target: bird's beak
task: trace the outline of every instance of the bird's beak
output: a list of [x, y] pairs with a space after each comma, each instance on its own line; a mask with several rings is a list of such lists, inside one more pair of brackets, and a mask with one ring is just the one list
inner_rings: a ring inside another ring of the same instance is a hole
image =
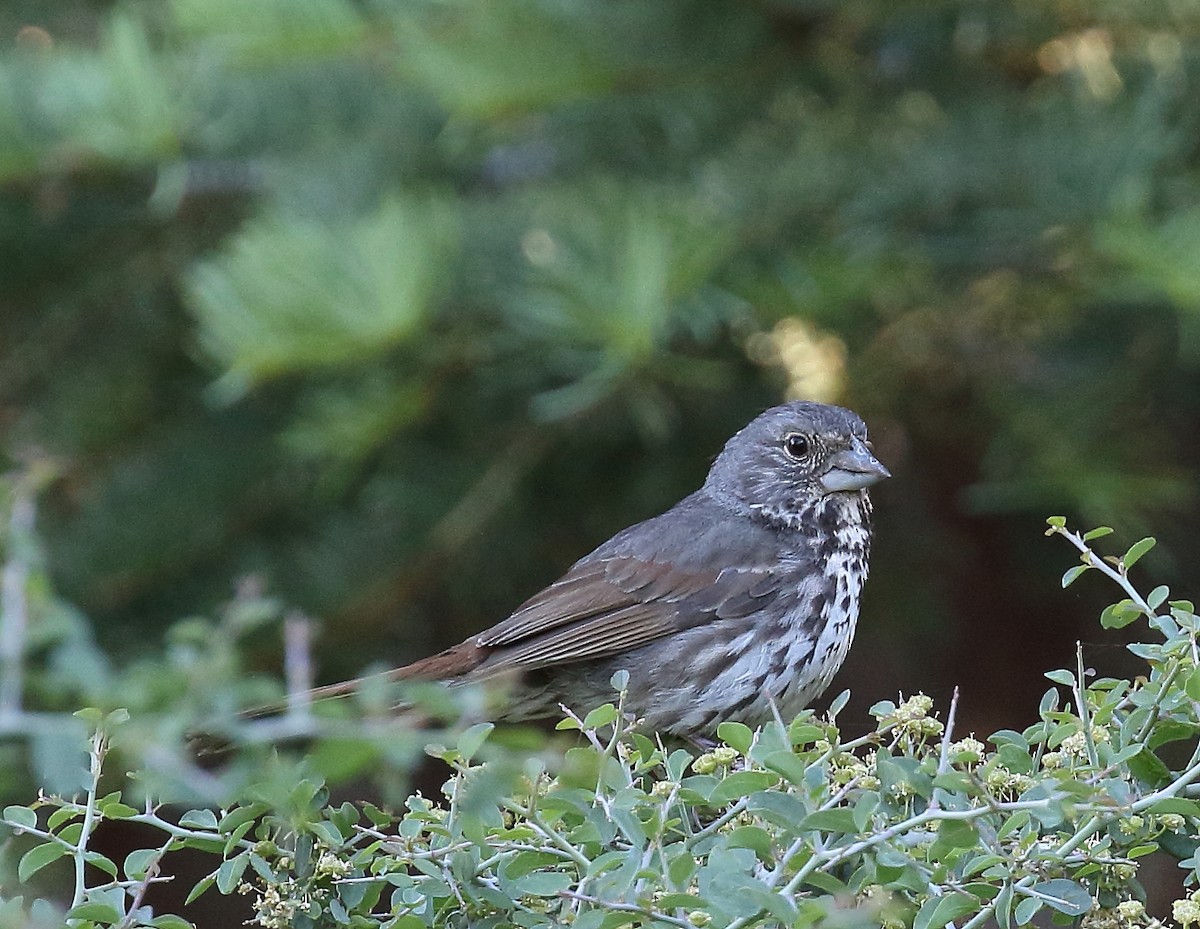
[[818, 479], [826, 492], [851, 491], [861, 490], [891, 476], [889, 470], [875, 458], [863, 441], [855, 437], [850, 448], [837, 452], [828, 459], [828, 470]]

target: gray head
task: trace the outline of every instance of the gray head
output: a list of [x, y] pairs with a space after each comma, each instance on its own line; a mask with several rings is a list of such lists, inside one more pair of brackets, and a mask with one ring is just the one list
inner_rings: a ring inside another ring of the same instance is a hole
[[871, 453], [865, 424], [857, 414], [844, 408], [808, 401], [798, 401], [771, 408], [761, 414], [729, 440], [710, 470], [705, 487], [719, 497], [760, 512], [785, 518], [806, 509], [808, 505], [832, 494], [863, 496], [866, 488], [891, 474]]

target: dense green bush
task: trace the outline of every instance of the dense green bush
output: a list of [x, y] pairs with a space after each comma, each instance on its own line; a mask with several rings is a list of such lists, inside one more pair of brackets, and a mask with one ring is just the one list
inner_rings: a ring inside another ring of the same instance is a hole
[[[76, 926], [183, 926], [180, 916], [151, 913], [139, 904], [166, 857], [187, 846], [212, 855], [212, 872], [191, 891], [248, 894], [264, 927], [574, 926], [605, 927], [883, 926], [887, 929], [1026, 925], [1040, 912], [1096, 929], [1158, 926], [1143, 906], [1138, 860], [1161, 849], [1177, 858], [1195, 885], [1200, 821], [1200, 621], [1191, 602], [1171, 599], [1164, 586], [1140, 595], [1127, 573], [1154, 543], [1144, 538], [1119, 557], [1098, 557], [1089, 544], [1110, 530], [1076, 534], [1054, 517], [1047, 534], [1061, 536], [1078, 548], [1082, 561], [1064, 574], [1064, 587], [1089, 570], [1109, 576], [1125, 595], [1103, 611], [1099, 622], [1110, 629], [1140, 623], [1144, 640], [1128, 647], [1147, 667], [1135, 681], [1096, 676], [1080, 656], [1076, 669], [1052, 671], [1034, 723], [981, 738], [956, 732], [953, 702], [941, 717], [925, 695], [874, 705], [875, 731], [847, 739], [836, 724], [846, 693], [826, 713], [773, 722], [756, 731], [727, 722], [710, 749], [665, 744], [639, 729], [621, 710], [622, 673], [614, 678], [616, 701], [579, 716], [568, 710], [558, 729], [580, 731], [579, 743], [559, 756], [492, 745], [490, 723], [459, 729], [448, 747], [427, 747], [452, 770], [440, 799], [412, 795], [389, 810], [370, 803], [335, 802], [311, 762], [264, 764], [217, 809], [201, 806], [172, 820], [150, 800], [140, 809], [126, 802], [131, 790], [100, 787], [109, 747], [136, 744], [137, 715], [88, 709], [75, 714], [90, 732], [86, 789], [72, 796], [42, 793], [33, 804], [8, 806], [2, 819], [11, 832], [35, 839], [17, 866], [22, 882], [63, 858], [74, 863], [75, 883], [66, 919]], [[89, 847], [89, 838], [105, 819], [155, 826], [161, 839], [116, 863]], [[324, 723], [303, 706], [284, 715], [295, 731], [321, 737]], [[1185, 926], [1200, 921], [1200, 891], [1174, 905], [1174, 918]], [[59, 920], [42, 901], [29, 918]], [[1179, 764], [1163, 748], [1186, 742]], [[278, 722], [251, 722], [240, 735]]]

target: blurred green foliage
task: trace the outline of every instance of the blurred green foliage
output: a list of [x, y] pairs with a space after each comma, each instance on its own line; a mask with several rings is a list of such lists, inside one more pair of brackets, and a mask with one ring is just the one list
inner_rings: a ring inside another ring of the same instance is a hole
[[[89, 620], [103, 646], [129, 660], [179, 617], [211, 612], [246, 574], [322, 621], [320, 678], [417, 657], [494, 621], [613, 531], [660, 510], [696, 486], [727, 435], [822, 365], [831, 395], [863, 412], [895, 479], [879, 490], [877, 548], [860, 639], [840, 684], [872, 683], [860, 706], [899, 687], [942, 695], [971, 668], [963, 712], [979, 725], [1037, 673], [1029, 642], [1057, 656], [1091, 620], [1084, 600], [1073, 623], [1041, 594], [1054, 571], [1032, 546], [1048, 509], [1163, 539], [1148, 564], [1167, 577], [1195, 573], [1200, 349], [1197, 9], [1172, 2], [668, 2], [320, 0], [11, 3], [0, 17], [0, 470], [53, 469], [39, 502], [49, 583]], [[275, 639], [261, 638], [259, 668], [278, 664]], [[836, 351], [781, 344], [797, 331]], [[992, 636], [987, 667], [979, 667], [978, 632]]]
[[[844, 690], [822, 715], [806, 709], [794, 721], [773, 720], [756, 729], [726, 720], [706, 750], [646, 733], [626, 711], [628, 673], [613, 674], [614, 701], [591, 709], [565, 708], [557, 727], [578, 737], [566, 752], [503, 745], [492, 722], [458, 723], [425, 749], [450, 775], [432, 797], [402, 794], [388, 803], [338, 801], [336, 782], [351, 773], [412, 764], [404, 753], [421, 734], [395, 718], [330, 719], [295, 709], [274, 722], [293, 720], [315, 741], [302, 760], [279, 754], [259, 759], [246, 783], [222, 772], [229, 799], [189, 809], [205, 776], [193, 768], [189, 785], [162, 782], [163, 745], [136, 735], [158, 715], [85, 708], [68, 718], [82, 727], [73, 748], [85, 760], [71, 797], [38, 795], [0, 811], [0, 866], [10, 858], [24, 892], [0, 902], [0, 925], [189, 929], [197, 901], [237, 903], [264, 929], [503, 927], [783, 929], [926, 929], [1030, 926], [1041, 911], [1056, 925], [1095, 929], [1159, 929], [1196, 924], [1200, 906], [1197, 824], [1200, 820], [1200, 674], [1195, 643], [1200, 623], [1192, 601], [1174, 600], [1164, 584], [1143, 595], [1130, 572], [1157, 543], [1148, 536], [1119, 554], [1101, 554], [1088, 543], [1113, 534], [1108, 526], [1077, 533], [1052, 516], [1045, 535], [1066, 539], [1079, 557], [1060, 579], [1064, 590], [1089, 572], [1115, 582], [1123, 595], [1099, 617], [1104, 628], [1130, 628], [1140, 673], [1135, 680], [1091, 676], [1078, 654], [1074, 669], [1051, 670], [1035, 716], [1013, 710], [1012, 724], [982, 740], [956, 731], [958, 695], [941, 716], [927, 694], [874, 704], [869, 731], [852, 739], [837, 719], [851, 695]], [[1183, 874], [1167, 924], [1145, 906], [1156, 860]], [[246, 599], [216, 628], [214, 655], [229, 653], [236, 630], [271, 618], [263, 603]], [[149, 765], [134, 777], [137, 791], [187, 802], [176, 810], [138, 801], [113, 774], [113, 754]], [[74, 872], [73, 894], [59, 906], [35, 893], [38, 883]], [[100, 850], [105, 833], [133, 827], [138, 838], [126, 855]], [[202, 868], [190, 878], [176, 870], [189, 854]], [[168, 885], [182, 898], [173, 905], [153, 894]], [[241, 722], [242, 736], [272, 720]]]

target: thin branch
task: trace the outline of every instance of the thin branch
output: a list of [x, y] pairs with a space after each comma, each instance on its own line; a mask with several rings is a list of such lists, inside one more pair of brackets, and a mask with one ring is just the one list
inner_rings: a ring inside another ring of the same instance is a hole
[[86, 802], [84, 806], [81, 832], [74, 852], [75, 880], [72, 908], [83, 903], [86, 890], [85, 874], [86, 856], [89, 838], [96, 825], [96, 805], [104, 755], [106, 751], [105, 736], [102, 729], [97, 729], [91, 740], [90, 763], [90, 778]]
[[306, 718], [311, 714], [312, 696], [315, 680], [311, 651], [313, 622], [299, 611], [288, 614], [283, 623], [284, 653], [284, 664], [287, 698], [287, 711], [290, 715]]
[[957, 709], [960, 695], [959, 687], [955, 685], [947, 715], [940, 747], [939, 762], [937, 771], [938, 775], [945, 774], [949, 769], [949, 748], [952, 738], [952, 733], [955, 725]]
[[9, 518], [7, 537], [7, 559], [0, 574], [0, 719], [7, 721], [21, 716], [23, 689], [23, 662], [28, 613], [27, 591], [30, 572], [28, 545], [36, 524], [36, 496], [28, 481], [17, 481]]
[[614, 912], [628, 913], [642, 916], [657, 922], [660, 922], [686, 929], [694, 929], [693, 924], [685, 920], [652, 910], [648, 908], [631, 904], [617, 903], [590, 896], [578, 894], [568, 891], [560, 891], [559, 896], [563, 898], [590, 904], [598, 908]]
[[1083, 659], [1082, 642], [1077, 641], [1077, 669], [1072, 690], [1076, 703], [1089, 760], [1093, 771], [1100, 769], [1099, 758], [1092, 731], [1091, 714], [1084, 695], [1084, 684], [1085, 664]]
[[136, 891], [128, 908], [127, 914], [117, 925], [117, 929], [127, 929], [137, 924], [138, 920], [136, 913], [143, 903], [146, 894], [151, 884], [163, 881], [171, 881], [171, 876], [159, 880], [158, 873], [162, 858], [166, 855], [175, 840], [170, 837], [157, 851], [148, 864], [143, 879], [138, 883]]

